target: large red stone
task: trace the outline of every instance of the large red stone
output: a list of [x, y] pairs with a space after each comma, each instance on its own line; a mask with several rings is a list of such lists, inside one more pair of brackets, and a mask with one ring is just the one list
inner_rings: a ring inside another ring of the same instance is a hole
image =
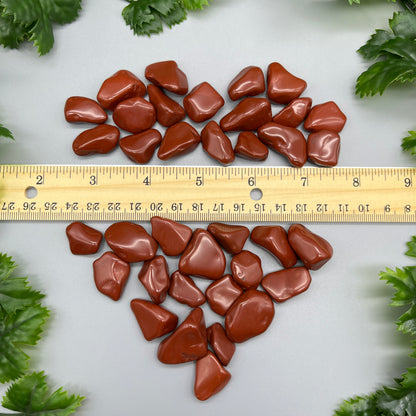
[[311, 108], [312, 103], [312, 99], [307, 97], [303, 97], [301, 98], [297, 98], [293, 100], [287, 105], [277, 114], [273, 118], [273, 122], [283, 125], [291, 127], [298, 127], [302, 123], [309, 112]]
[[250, 232], [248, 228], [244, 226], [231, 224], [219, 223], [212, 223], [208, 225], [207, 229], [214, 237], [224, 250], [232, 254], [236, 254], [242, 251], [243, 248], [246, 241], [249, 236]]
[[263, 272], [261, 263], [261, 259], [255, 254], [247, 250], [243, 250], [243, 251], [233, 257], [230, 264], [232, 275], [234, 279], [244, 290], [251, 289], [256, 289], [260, 283], [263, 277]]
[[179, 69], [177, 63], [171, 60], [169, 61], [164, 61], [158, 62], [148, 65], [145, 69], [145, 78], [157, 86], [165, 89], [176, 94], [183, 95], [188, 92], [188, 82], [185, 73]]
[[106, 124], [101, 124], [93, 128], [85, 130], [76, 137], [72, 145], [73, 150], [76, 155], [83, 156], [93, 154], [105, 154], [110, 152], [117, 146], [120, 134], [119, 129], [114, 126]]
[[253, 96], [261, 94], [265, 91], [265, 80], [263, 72], [261, 68], [256, 66], [248, 66], [239, 72], [236, 76], [230, 83], [228, 87], [228, 93], [231, 100], [237, 100], [246, 96]]
[[203, 149], [213, 158], [225, 165], [227, 165], [233, 162], [235, 158], [235, 156], [232, 145], [230, 140], [224, 133], [219, 126], [215, 121], [211, 121], [201, 130], [201, 138]]
[[163, 256], [157, 256], [150, 260], [145, 261], [138, 275], [138, 279], [146, 289], [150, 297], [154, 303], [159, 304], [165, 300], [169, 289], [170, 283], [168, 268], [166, 260]]
[[64, 109], [64, 113], [66, 121], [74, 123], [79, 122], [83, 122], [100, 124], [105, 122], [108, 118], [107, 114], [101, 106], [95, 101], [91, 99], [84, 97], [76, 96], [72, 96], [66, 100]]
[[228, 274], [220, 279], [215, 281], [208, 286], [205, 293], [208, 303], [213, 311], [219, 315], [224, 316], [236, 299], [243, 293], [243, 289], [235, 282], [231, 275]]
[[119, 140], [119, 146], [129, 159], [137, 163], [142, 164], [149, 162], [153, 155], [155, 150], [160, 143], [162, 139], [162, 137], [159, 131], [155, 129], [150, 129], [143, 132], [133, 135], [126, 136]]
[[222, 365], [226, 366], [231, 360], [235, 352], [236, 348], [235, 344], [229, 340], [222, 325], [217, 322], [207, 328], [207, 332], [208, 342], [211, 346]]
[[313, 106], [308, 115], [303, 125], [306, 130], [310, 131], [329, 130], [338, 133], [342, 130], [345, 124], [347, 119], [344, 113], [340, 109], [336, 103], [332, 101], [327, 102], [323, 103]]
[[169, 295], [176, 300], [181, 303], [186, 304], [191, 307], [194, 308], [201, 305], [205, 303], [205, 297], [202, 291], [197, 287], [195, 283], [190, 277], [183, 274], [176, 270], [171, 276], [171, 281], [169, 289]]
[[76, 255], [83, 255], [94, 254], [98, 251], [103, 237], [101, 232], [81, 222], [76, 221], [67, 226], [66, 230], [66, 234], [68, 239], [71, 252]]

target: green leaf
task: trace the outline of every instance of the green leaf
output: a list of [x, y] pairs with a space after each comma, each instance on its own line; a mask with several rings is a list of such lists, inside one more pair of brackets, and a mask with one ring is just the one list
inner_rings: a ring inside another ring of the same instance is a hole
[[381, 391], [377, 393], [377, 406], [380, 410], [380, 415], [403, 416], [411, 416], [416, 414], [416, 390], [410, 389], [401, 386], [393, 388], [386, 387]]
[[402, 139], [402, 143], [401, 146], [404, 151], [410, 152], [411, 155], [416, 155], [416, 131], [410, 131], [408, 132], [410, 136], [408, 136]]
[[411, 13], [406, 13], [400, 12], [402, 13], [394, 13], [393, 17], [389, 21], [389, 25], [395, 35], [399, 37], [406, 38], [412, 40], [416, 38], [416, 15]]
[[385, 281], [393, 286], [396, 291], [392, 298], [391, 306], [402, 306], [410, 304], [416, 300], [416, 266], [409, 266], [402, 269], [398, 268], [397, 267], [395, 271], [391, 269], [387, 268], [385, 272], [380, 272], [380, 279]]
[[357, 50], [365, 59], [375, 59], [379, 57], [383, 50], [382, 48], [385, 42], [393, 38], [393, 34], [385, 30], [376, 30], [375, 32], [367, 42], [367, 43]]
[[49, 315], [49, 311], [38, 303], [17, 311], [12, 315], [7, 315], [3, 312], [0, 312], [0, 382], [3, 383], [21, 376], [27, 368], [29, 357], [19, 347], [26, 345], [36, 345], [42, 332], [43, 325]]
[[84, 398], [78, 395], [70, 395], [61, 388], [49, 395], [49, 388], [46, 382], [46, 378], [43, 372], [37, 372], [22, 377], [9, 387], [2, 402], [2, 406], [12, 411], [21, 412], [14, 415], [31, 416], [31, 415], [42, 416], [66, 416], [72, 414], [80, 405]]
[[358, 396], [344, 402], [335, 412], [335, 416], [378, 416], [379, 414], [377, 410], [375, 396], [373, 395], [362, 397]]
[[[14, 49], [18, 48], [19, 45], [24, 41], [27, 36], [27, 32], [25, 26], [15, 22], [13, 16], [9, 16], [3, 15], [3, 9], [4, 8], [0, 7], [0, 45]], [[6, 132], [10, 132], [0, 124], [0, 136], [12, 138], [12, 136], [6, 136]]]
[[412, 367], [412, 368], [407, 369], [407, 371], [403, 376], [403, 380], [400, 384], [405, 388], [409, 389], [416, 390], [416, 367]]
[[203, 9], [204, 6], [208, 6], [209, 5], [208, 0], [181, 0], [182, 3], [185, 8], [189, 10]]
[[[14, 138], [12, 132], [5, 127], [0, 123], [0, 137], [2, 137], [9, 138], [14, 140]], [[1, 18], [0, 20], [0, 33], [1, 31]], [[2, 44], [1, 39], [1, 32], [0, 35], [0, 44]]]
[[[406, 243], [408, 249], [405, 254], [408, 256], [415, 257], [416, 257], [416, 236], [413, 236], [410, 241]], [[415, 141], [416, 139], [416, 132], [412, 132], [415, 134]]]
[[178, 8], [173, 9], [170, 13], [164, 16], [163, 17], [164, 22], [171, 28], [172, 26], [180, 23], [186, 19], [187, 15], [186, 11], [185, 9], [181, 7], [176, 7]]

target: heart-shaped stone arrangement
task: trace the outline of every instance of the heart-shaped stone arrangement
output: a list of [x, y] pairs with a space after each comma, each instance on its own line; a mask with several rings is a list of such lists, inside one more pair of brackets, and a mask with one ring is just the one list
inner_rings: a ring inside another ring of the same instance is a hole
[[[240, 100], [230, 112], [217, 121], [211, 120], [225, 104], [224, 98], [207, 82], [202, 82], [189, 91], [187, 77], [174, 60], [149, 64], [145, 70], [145, 78], [150, 82], [147, 86], [135, 75], [127, 70], [120, 70], [105, 80], [99, 89], [96, 101], [86, 97], [75, 96], [67, 99], [64, 110], [66, 121], [71, 122], [93, 123], [98, 125], [80, 133], [73, 142], [73, 151], [80, 156], [98, 153], [108, 153], [119, 146], [129, 159], [140, 164], [148, 163], [158, 147], [157, 155], [160, 160], [167, 160], [191, 152], [202, 142], [203, 149], [214, 159], [224, 165], [232, 163], [236, 156], [257, 161], [266, 160], [271, 149], [286, 157], [290, 164], [296, 167], [302, 167], [308, 160], [320, 166], [335, 166], [338, 162], [340, 143], [339, 133], [345, 125], [346, 117], [334, 101], [329, 101], [312, 106], [312, 98], [301, 96], [308, 83], [288, 72], [280, 63], [274, 62], [267, 67], [266, 81], [262, 68], [255, 66], [248, 66], [238, 73], [228, 86], [228, 97], [233, 101]], [[234, 145], [225, 132], [240, 132]], [[194, 124], [204, 123], [200, 132], [190, 123], [184, 120], [187, 116]], [[274, 116], [272, 104], [282, 105]], [[120, 130], [132, 133], [120, 139]], [[113, 125], [108, 123], [108, 112], [112, 112]], [[182, 104], [173, 98], [184, 96]], [[154, 128], [156, 121], [165, 131]], [[303, 131], [308, 133], [307, 141], [300, 127], [303, 122]]]
[[[327, 241], [300, 224], [292, 224], [287, 231], [280, 225], [256, 226], [250, 231], [247, 227], [233, 224], [211, 223], [206, 229], [198, 228], [194, 230], [184, 224], [156, 216], [151, 219], [151, 235], [139, 224], [128, 222], [118, 222], [111, 225], [105, 231], [104, 238], [110, 249], [93, 262], [93, 273], [96, 286], [99, 291], [115, 301], [119, 300], [129, 277], [131, 263], [143, 262], [137, 277], [149, 295], [149, 299], [133, 299], [130, 304], [145, 339], [150, 341], [165, 336], [158, 346], [157, 357], [164, 364], [177, 364], [194, 361], [196, 366], [194, 388], [195, 396], [200, 400], [205, 400], [222, 390], [231, 378], [231, 374], [225, 368], [235, 352], [236, 345], [265, 332], [271, 323], [275, 313], [274, 303], [284, 301], [307, 290], [311, 282], [310, 270], [318, 270], [332, 257], [333, 249]], [[81, 222], [73, 222], [65, 229], [72, 254], [94, 254], [98, 252], [103, 237], [101, 232]], [[260, 256], [243, 248], [248, 238], [274, 256], [283, 268], [264, 276]], [[191, 308], [190, 314], [178, 325], [178, 316], [161, 305], [168, 295]], [[206, 328], [204, 313], [201, 307], [206, 302], [221, 320]], [[170, 274], [165, 256], [175, 256], [178, 260], [177, 270]], [[201, 278], [213, 281], [204, 292], [199, 289], [194, 278]], [[225, 274], [226, 258], [224, 251], [231, 255], [230, 266], [231, 274]], [[158, 254], [159, 247], [164, 255]]]

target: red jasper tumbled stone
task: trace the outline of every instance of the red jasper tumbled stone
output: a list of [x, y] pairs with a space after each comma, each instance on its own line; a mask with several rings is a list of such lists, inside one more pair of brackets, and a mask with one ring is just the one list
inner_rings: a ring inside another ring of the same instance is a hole
[[235, 159], [235, 155], [233, 149], [230, 139], [225, 135], [219, 126], [215, 121], [211, 121], [201, 130], [201, 138], [203, 149], [213, 158], [225, 165], [232, 163]]
[[194, 392], [197, 399], [203, 401], [208, 399], [222, 390], [227, 385], [231, 378], [231, 374], [223, 367], [215, 356], [210, 350], [206, 355], [196, 361], [195, 379], [194, 386]]
[[227, 336], [232, 342], [239, 343], [243, 342], [251, 338], [259, 335], [266, 331], [273, 319], [275, 312], [273, 302], [269, 295], [264, 292], [253, 289], [249, 289], [240, 296], [233, 304], [227, 312], [225, 318], [225, 328]]
[[340, 136], [336, 132], [328, 130], [321, 130], [309, 134], [307, 142], [307, 149], [308, 159], [315, 164], [322, 166], [333, 166], [337, 165], [340, 151]]
[[165, 89], [171, 92], [181, 95], [185, 95], [188, 91], [188, 81], [184, 72], [180, 69], [175, 61], [169, 60], [171, 61], [164, 61], [158, 62], [148, 65], [145, 69], [145, 78], [157, 86]]
[[299, 97], [306, 88], [307, 84], [304, 80], [295, 76], [288, 71], [279, 63], [273, 62], [268, 66], [267, 77], [267, 97], [274, 102], [281, 104], [286, 104], [294, 99]]
[[318, 270], [333, 256], [333, 249], [329, 242], [320, 236], [312, 232], [307, 228], [301, 224], [293, 224], [289, 227], [288, 234], [288, 240], [291, 246], [305, 266], [307, 268], [313, 270]]
[[84, 131], [76, 137], [72, 145], [74, 153], [80, 156], [83, 156], [91, 154], [106, 154], [113, 150], [117, 145], [119, 139], [120, 133], [118, 128], [114, 126], [106, 124], [102, 124]]
[[101, 232], [81, 222], [76, 221], [72, 223], [66, 227], [66, 234], [68, 239], [71, 252], [76, 255], [84, 255], [93, 254], [97, 253], [101, 243], [103, 237]]
[[195, 283], [190, 277], [183, 274], [176, 270], [171, 276], [171, 281], [169, 289], [169, 295], [176, 300], [181, 303], [186, 304], [191, 307], [194, 308], [201, 305], [205, 303], [205, 297], [202, 291], [197, 287]]
[[200, 135], [193, 126], [186, 122], [180, 122], [169, 127], [166, 131], [158, 151], [158, 157], [162, 160], [166, 160], [189, 153], [197, 147], [201, 140]]
[[226, 366], [231, 360], [235, 352], [236, 348], [235, 344], [229, 340], [222, 325], [217, 322], [207, 328], [207, 332], [208, 342], [212, 347], [217, 358], [218, 358], [222, 365]]
[[143, 285], [154, 303], [159, 304], [165, 300], [169, 289], [170, 283], [168, 268], [166, 260], [163, 256], [157, 256], [152, 259], [145, 261], [138, 275], [138, 279]]
[[101, 86], [97, 95], [97, 100], [103, 108], [110, 110], [114, 110], [114, 109], [118, 103], [132, 97], [143, 97], [146, 93], [146, 88], [143, 82], [131, 72], [127, 70], [120, 70], [105, 80]]
[[347, 120], [345, 115], [340, 109], [336, 103], [332, 101], [327, 102], [323, 103], [313, 106], [304, 122], [303, 126], [307, 130], [312, 132], [322, 130], [328, 130], [333, 131], [339, 133], [343, 128]]
[[254, 96], [263, 93], [265, 90], [265, 80], [263, 72], [261, 68], [256, 66], [248, 66], [239, 72], [236, 76], [230, 83], [228, 87], [228, 92], [230, 99], [234, 101], [247, 96]]
[[256, 289], [260, 283], [263, 277], [263, 272], [260, 258], [255, 254], [247, 250], [243, 250], [243, 251], [233, 257], [230, 264], [232, 275], [234, 279], [244, 290], [251, 289]]
[[237, 142], [234, 148], [234, 153], [239, 156], [246, 159], [252, 160], [256, 160], [261, 161], [267, 159], [269, 152], [267, 146], [263, 144], [253, 132], [246, 131], [239, 133], [238, 137]]
[[93, 262], [94, 281], [98, 290], [105, 295], [116, 301], [120, 299], [121, 295], [129, 276], [130, 270], [130, 265], [115, 254], [111, 252], [105, 252], [102, 256]]
[[308, 97], [304, 97], [300, 98], [297, 98], [293, 100], [286, 106], [277, 114], [273, 118], [273, 122], [283, 125], [291, 127], [298, 127], [302, 123], [309, 112], [311, 108], [312, 104], [312, 99]]
[[64, 109], [64, 113], [66, 121], [74, 123], [79, 122], [83, 122], [101, 124], [105, 122], [108, 118], [107, 114], [101, 106], [95, 101], [91, 99], [84, 97], [74, 96], [67, 99], [65, 105]]
[[242, 251], [243, 248], [246, 241], [249, 236], [250, 232], [247, 227], [233, 224], [217, 223], [212, 223], [208, 225], [207, 229], [214, 237], [224, 250], [232, 254], [237, 254]]
[[155, 129], [150, 129], [143, 132], [133, 135], [126, 136], [120, 139], [119, 143], [120, 147], [129, 159], [137, 163], [142, 164], [149, 162], [153, 155], [155, 150], [160, 143], [162, 139], [162, 137], [159, 131]]
[[263, 279], [262, 286], [271, 297], [278, 302], [283, 302], [305, 291], [309, 288], [311, 281], [309, 270], [302, 266], [277, 271], [266, 275]]
[[151, 103], [141, 97], [134, 97], [125, 100], [119, 103], [114, 110], [113, 115], [113, 121], [118, 127], [129, 132], [136, 134], [151, 128], [156, 123], [156, 114], [155, 109]]
[[207, 82], [203, 82], [192, 89], [186, 97], [184, 97], [183, 104], [186, 112], [190, 119], [196, 122], [202, 122], [212, 118], [225, 103], [221, 95]]
[[139, 262], [151, 259], [155, 256], [158, 246], [157, 242], [151, 237], [143, 227], [137, 224], [129, 222], [117, 222], [108, 227], [104, 234], [105, 239], [112, 250], [121, 258], [127, 262]]
[[204, 315], [202, 309], [198, 307], [192, 310], [187, 317], [171, 335], [166, 338], [160, 343], [157, 354], [158, 358], [162, 363], [169, 364], [178, 364], [196, 360], [205, 356], [208, 352], [206, 328]]
[[146, 340], [150, 341], [174, 331], [177, 326], [178, 321], [178, 317], [174, 314], [166, 309], [152, 302], [141, 299], [133, 299], [130, 303], [131, 308]]

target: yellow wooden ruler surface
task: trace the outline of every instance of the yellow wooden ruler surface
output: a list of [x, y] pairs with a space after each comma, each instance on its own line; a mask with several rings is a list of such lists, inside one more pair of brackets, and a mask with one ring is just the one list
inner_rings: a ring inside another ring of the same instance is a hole
[[0, 220], [7, 221], [145, 221], [156, 215], [181, 221], [266, 222], [403, 222], [416, 223], [416, 168], [327, 168], [245, 167], [179, 167], [155, 166], [13, 165], [1, 165], [0, 170]]

